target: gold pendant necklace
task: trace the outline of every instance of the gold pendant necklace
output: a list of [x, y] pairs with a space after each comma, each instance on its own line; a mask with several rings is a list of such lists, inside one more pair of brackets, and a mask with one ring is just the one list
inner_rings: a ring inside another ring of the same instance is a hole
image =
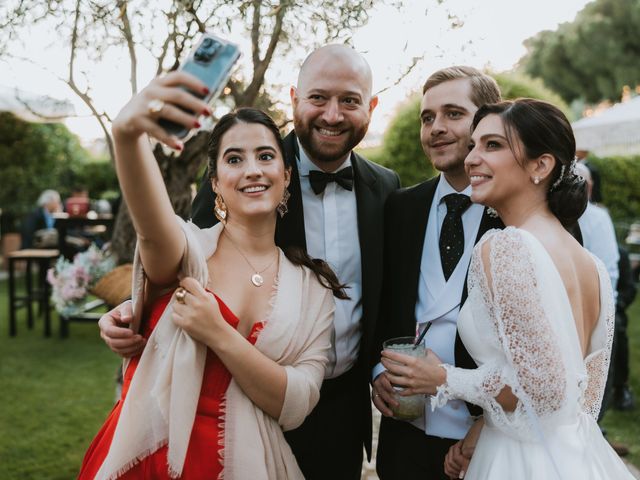
[[231, 244], [240, 254], [246, 262], [254, 272], [251, 278], [251, 282], [254, 286], [259, 287], [264, 284], [264, 279], [261, 274], [270, 268], [278, 257], [277, 250], [275, 258], [265, 267], [261, 270], [256, 269], [247, 257], [235, 243], [232, 237], [228, 233], [226, 229], [224, 229], [223, 232], [229, 239]]

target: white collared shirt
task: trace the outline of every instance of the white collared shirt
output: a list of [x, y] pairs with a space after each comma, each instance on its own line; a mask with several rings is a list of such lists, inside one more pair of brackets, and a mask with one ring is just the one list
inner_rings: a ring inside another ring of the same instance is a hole
[[[303, 148], [299, 145], [300, 156], [298, 163], [302, 200], [307, 251], [311, 257], [325, 260], [335, 272], [340, 282], [349, 286], [346, 292], [350, 299], [344, 300], [334, 298], [336, 305], [334, 320], [334, 338], [325, 377], [334, 378], [348, 371], [356, 363], [362, 333], [361, 329], [362, 307], [362, 274], [355, 188], [351, 191], [344, 189], [335, 182], [329, 182], [323, 193], [315, 194], [310, 186], [309, 177], [309, 170], [320, 170], [310, 160]], [[336, 171], [352, 165], [350, 153], [342, 164]]]
[[604, 263], [609, 275], [614, 294], [614, 299], [617, 299], [617, 283], [619, 276], [618, 264], [619, 258], [619, 253], [613, 224], [610, 215], [606, 209], [598, 205], [589, 202], [584, 212], [578, 221], [583, 241], [583, 246], [597, 257]]

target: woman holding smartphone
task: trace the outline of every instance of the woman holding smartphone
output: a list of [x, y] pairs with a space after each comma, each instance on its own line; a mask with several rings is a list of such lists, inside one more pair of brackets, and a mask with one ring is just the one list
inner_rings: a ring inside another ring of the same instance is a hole
[[138, 237], [134, 269], [134, 326], [148, 339], [144, 352], [127, 364], [122, 397], [90, 446], [78, 478], [303, 478], [282, 431], [298, 427], [317, 402], [327, 360], [334, 306], [332, 295], [346, 297], [341, 285], [329, 267], [298, 250], [282, 252], [274, 242], [276, 214], [285, 214], [290, 171], [283, 154], [282, 141], [274, 121], [257, 109], [242, 109], [224, 116], [212, 131], [208, 153], [212, 186], [218, 197], [215, 213], [221, 221], [216, 226], [203, 230], [175, 216], [149, 142], [149, 135], [180, 151], [182, 143], [159, 126], [160, 118], [192, 128], [198, 126], [197, 115], [211, 113], [206, 104], [185, 90], [207, 93], [203, 83], [180, 70], [154, 80], [125, 106], [113, 123], [117, 173]]

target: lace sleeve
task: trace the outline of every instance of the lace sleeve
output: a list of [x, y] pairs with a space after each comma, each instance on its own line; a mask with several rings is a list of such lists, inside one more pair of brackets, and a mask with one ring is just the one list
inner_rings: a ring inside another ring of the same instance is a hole
[[593, 332], [591, 338], [589, 353], [585, 361], [588, 380], [583, 394], [582, 401], [583, 410], [590, 415], [597, 421], [599, 414], [608, 374], [614, 332], [615, 312], [613, 294], [610, 279], [605, 266], [600, 260], [593, 256], [597, 266], [600, 278], [601, 300], [601, 309], [600, 320]]
[[[489, 314], [499, 346], [504, 355], [484, 364], [476, 370], [468, 370], [447, 366], [447, 382], [439, 388], [434, 404], [441, 405], [451, 398], [460, 398], [479, 405], [489, 412], [496, 425], [519, 436], [531, 437], [530, 423], [526, 411], [534, 412], [541, 419], [560, 409], [565, 399], [566, 377], [559, 346], [542, 304], [532, 255], [523, 237], [517, 230], [512, 228], [493, 234], [475, 249], [469, 276], [469, 290], [478, 289]], [[505, 412], [494, 398], [505, 386], [509, 386], [519, 401], [514, 412]]]

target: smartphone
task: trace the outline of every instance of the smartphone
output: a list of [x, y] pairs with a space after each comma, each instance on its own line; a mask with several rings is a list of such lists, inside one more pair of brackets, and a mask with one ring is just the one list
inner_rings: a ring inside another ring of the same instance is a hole
[[[205, 32], [199, 39], [195, 46], [189, 54], [186, 61], [178, 68], [195, 76], [208, 87], [209, 92], [206, 96], [196, 92], [190, 92], [210, 104], [218, 97], [221, 91], [227, 83], [234, 65], [240, 57], [240, 52], [238, 46], [212, 34]], [[181, 139], [185, 139], [192, 130], [180, 124], [164, 119], [160, 119], [159, 123], [167, 132], [176, 136]], [[183, 109], [189, 113], [193, 112]]]

